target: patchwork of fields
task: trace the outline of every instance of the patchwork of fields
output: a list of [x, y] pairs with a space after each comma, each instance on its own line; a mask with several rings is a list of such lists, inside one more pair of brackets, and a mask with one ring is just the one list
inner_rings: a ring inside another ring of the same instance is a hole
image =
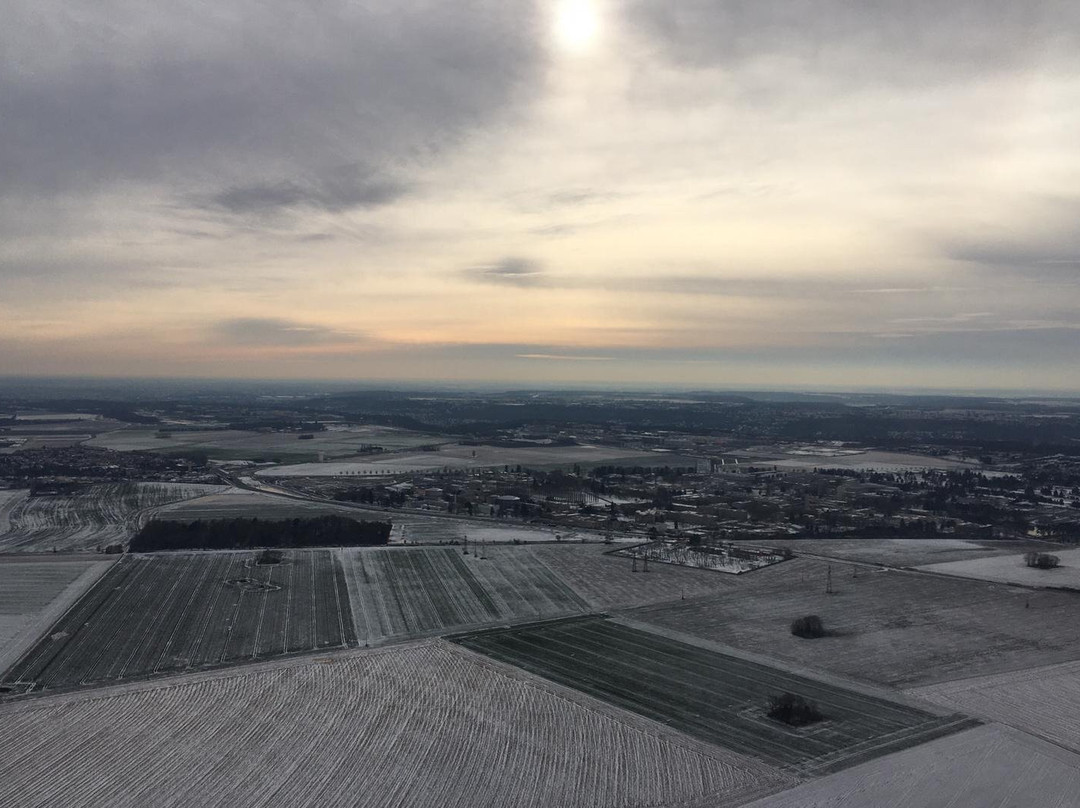
[[92, 550], [100, 546], [127, 541], [163, 505], [224, 490], [223, 486], [174, 483], [109, 483], [90, 486], [70, 495], [28, 497], [26, 491], [5, 493], [18, 495], [0, 499], [0, 552], [27, 551], [69, 551]]
[[973, 808], [1073, 808], [1080, 790], [1080, 757], [1001, 725], [987, 725], [945, 737], [920, 746], [880, 758], [752, 803], [749, 808]]
[[[807, 771], [834, 770], [863, 759], [916, 744], [969, 725], [961, 716], [936, 716], [909, 706], [678, 641], [599, 618], [583, 618], [461, 635], [454, 640], [469, 648], [678, 729], [707, 742], [780, 765]], [[765, 715], [769, 697], [789, 692], [814, 700], [825, 716], [825, 721], [803, 728], [791, 728]]]
[[374, 644], [387, 638], [429, 634], [485, 623], [543, 619], [588, 611], [588, 605], [526, 547], [488, 547], [478, 556], [474, 551], [466, 555], [458, 548], [431, 548], [345, 549], [337, 551], [347, 582], [359, 642]]
[[0, 682], [12, 687], [38, 690], [117, 681], [166, 672], [194, 669], [288, 653], [343, 647], [356, 641], [343, 573], [331, 550], [294, 550], [281, 565], [254, 566], [252, 553], [168, 554], [124, 557], [21, 659], [10, 667]]
[[[861, 680], [899, 686], [911, 686], [1022, 667], [1060, 662], [1080, 657], [1080, 621], [1076, 621], [1076, 596], [1068, 592], [1023, 590], [1002, 585], [914, 573], [878, 571], [799, 558], [736, 577], [722, 592], [684, 602], [642, 607], [630, 613], [635, 620], [751, 651], [789, 660], [812, 669], [822, 669]], [[792, 619], [807, 614], [820, 615], [831, 635], [815, 640], [804, 640], [789, 634]], [[830, 565], [833, 594], [826, 594]]]
[[1046, 667], [964, 679], [909, 691], [914, 696], [943, 706], [1000, 722], [1026, 731], [1080, 753], [1080, 662], [1070, 662]]
[[123, 808], [174, 805], [250, 807], [266, 805], [401, 808], [540, 808], [546, 806], [605, 808], [668, 805], [735, 805], [794, 784], [791, 778], [752, 759], [685, 740], [654, 725], [554, 693], [544, 682], [522, 675], [507, 675], [482, 659], [447, 644], [439, 642], [311, 660], [289, 660], [170, 681], [0, 705], [0, 804], [26, 808], [100, 806]]

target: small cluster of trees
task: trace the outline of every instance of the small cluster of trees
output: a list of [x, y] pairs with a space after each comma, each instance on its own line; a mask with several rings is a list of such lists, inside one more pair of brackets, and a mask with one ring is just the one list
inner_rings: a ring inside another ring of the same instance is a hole
[[794, 620], [791, 625], [791, 633], [796, 636], [810, 639], [824, 637], [827, 633], [820, 617], [816, 615], [808, 615]]
[[782, 722], [791, 726], [802, 726], [819, 721], [824, 717], [815, 703], [801, 696], [790, 693], [785, 693], [771, 698], [768, 713], [769, 717]]
[[1052, 569], [1058, 566], [1060, 562], [1060, 557], [1051, 554], [1042, 553], [1032, 551], [1025, 554], [1024, 558], [1026, 566], [1041, 569]]
[[389, 522], [358, 521], [339, 516], [323, 516], [280, 520], [262, 520], [255, 518], [241, 518], [187, 522], [154, 520], [145, 525], [131, 541], [129, 549], [133, 552], [192, 549], [247, 549], [251, 548], [384, 545], [388, 543], [391, 526]]

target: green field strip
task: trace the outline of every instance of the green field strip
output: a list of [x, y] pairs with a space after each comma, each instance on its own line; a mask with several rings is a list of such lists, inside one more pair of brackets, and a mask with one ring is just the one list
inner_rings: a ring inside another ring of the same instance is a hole
[[198, 651], [192, 658], [192, 665], [200, 667], [218, 665], [222, 662], [226, 649], [229, 628], [232, 624], [239, 608], [241, 594], [239, 589], [225, 585], [223, 581], [244, 576], [244, 569], [241, 554], [231, 554], [222, 579], [212, 583], [213, 598], [211, 602], [211, 609], [203, 626], [195, 628], [199, 632]]
[[[468, 648], [657, 721], [711, 743], [778, 764], [803, 769], [809, 766], [837, 768], [969, 726], [955, 716], [941, 717], [899, 703], [838, 687], [764, 665], [595, 618], [529, 624], [513, 628], [459, 635], [449, 638]], [[803, 729], [790, 728], [764, 715], [768, 697], [789, 691], [818, 701], [826, 720]]]
[[307, 551], [298, 551], [289, 554], [289, 563], [294, 566], [290, 589], [292, 596], [288, 603], [288, 628], [286, 640], [287, 651], [292, 652], [312, 648], [314, 641], [314, 590], [312, 577], [314, 573]]
[[[737, 680], [753, 684], [761, 667], [768, 667], [777, 686], [788, 688], [834, 709], [845, 710], [853, 709], [859, 715], [871, 710], [884, 719], [896, 720], [898, 726], [907, 725], [914, 710], [906, 705], [844, 689], [768, 666], [764, 666], [732, 656], [725, 656], [722, 667], [694, 652], [694, 646], [670, 640], [674, 645], [661, 649], [639, 639], [650, 634], [609, 622], [610, 632], [596, 637], [602, 641], [617, 637], [632, 651], [663, 656], [689, 673], [700, 671], [706, 678], [722, 673], [728, 681]], [[836, 693], [844, 694], [841, 702], [836, 701]], [[582, 630], [587, 633], [594, 629], [590, 627]]]
[[183, 594], [197, 588], [203, 565], [185, 565], [173, 563], [166, 565], [166, 569], [157, 571], [162, 585], [168, 587], [168, 594], [158, 608], [147, 608], [145, 619], [132, 632], [134, 641], [132, 651], [118, 659], [104, 678], [122, 678], [133, 670], [152, 670], [160, 637], [168, 637], [176, 618], [186, 605], [187, 599]]
[[[774, 763], [797, 764], [806, 758], [828, 753], [833, 748], [822, 744], [792, 743], [801, 739], [786, 736], [775, 738], [724, 710], [690, 708], [688, 700], [666, 689], [643, 683], [636, 673], [620, 667], [614, 659], [605, 668], [584, 666], [577, 646], [562, 650], [523, 638], [504, 640], [495, 653], [485, 652], [495, 658], [601, 699], [704, 740], [744, 754], [767, 759]], [[533, 662], [540, 657], [544, 658], [544, 663]]]
[[[109, 608], [108, 594], [120, 586], [133, 572], [133, 564], [121, 562], [113, 565], [50, 629], [44, 637], [9, 668], [2, 681], [6, 683], [36, 681], [40, 680], [44, 671], [71, 645], [82, 641], [74, 635], [76, 627], [84, 625]], [[66, 636], [55, 640], [51, 637], [62, 633]]]
[[148, 658], [146, 665], [147, 669], [155, 673], [165, 670], [185, 667], [170, 654], [173, 648], [182, 648], [187, 626], [198, 611], [200, 603], [199, 597], [210, 580], [214, 569], [214, 563], [208, 559], [207, 563], [192, 566], [198, 571], [199, 577], [188, 593], [186, 598], [177, 598], [177, 612], [170, 622], [163, 625], [165, 643], [159, 648], [147, 649], [154, 652], [152, 665]]
[[498, 608], [492, 598], [479, 582], [474, 574], [466, 565], [460, 556], [453, 550], [448, 551], [451, 564], [457, 569], [459, 576], [463, 579], [478, 602], [490, 618], [497, 619], [503, 615]]
[[339, 624], [342, 637], [342, 646], [355, 646], [359, 642], [349, 596], [348, 587], [343, 566], [340, 558], [336, 555], [330, 555], [330, 560], [333, 566], [334, 588], [335, 598], [339, 620]]
[[[204, 553], [134, 556], [122, 559], [97, 581], [1, 679], [6, 684], [32, 685], [34, 690], [85, 686], [239, 663], [282, 654], [355, 645], [356, 637], [343, 571], [330, 550], [292, 552], [281, 566], [258, 567], [249, 553]], [[227, 581], [246, 577], [280, 586], [281, 590], [247, 589]]]
[[54, 634], [69, 633], [72, 641], [65, 644], [53, 662], [39, 674], [39, 685], [45, 687], [59, 681], [82, 682], [97, 666], [105, 653], [104, 644], [122, 636], [125, 621], [130, 618], [130, 609], [121, 597], [113, 597], [114, 592], [140, 591], [151, 574], [149, 565], [132, 562], [134, 571], [110, 591], [104, 590], [104, 606], [84, 623], [80, 624], [73, 621], [62, 627], [56, 627]]
[[195, 665], [201, 657], [203, 647], [207, 640], [207, 630], [212, 625], [211, 618], [215, 610], [217, 601], [222, 595], [224, 588], [223, 581], [227, 578], [233, 559], [231, 555], [216, 555], [212, 562], [212, 568], [198, 599], [199, 609], [190, 613], [190, 618], [178, 630], [179, 637], [178, 646], [186, 649], [184, 656], [187, 666]]

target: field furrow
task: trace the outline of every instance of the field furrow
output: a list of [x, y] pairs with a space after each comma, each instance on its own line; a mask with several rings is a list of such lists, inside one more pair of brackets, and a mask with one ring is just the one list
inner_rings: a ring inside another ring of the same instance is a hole
[[[581, 618], [475, 632], [454, 639], [472, 649], [662, 723], [669, 724], [699, 739], [778, 764], [808, 771], [821, 766], [838, 767], [939, 734], [952, 721], [892, 700], [801, 676], [766, 665], [597, 618]], [[793, 728], [767, 717], [768, 699], [788, 691], [818, 703], [825, 720], [803, 728]]]
[[539, 679], [508, 674], [483, 659], [440, 642], [343, 656], [333, 664], [298, 660], [153, 684], [127, 686], [95, 694], [70, 694], [0, 707], [0, 803], [39, 808], [107, 805], [120, 807], [193, 805], [244, 808], [268, 805], [401, 808], [535, 808], [554, 805], [606, 808], [688, 804], [731, 805], [791, 786], [793, 778], [747, 757], [679, 740], [674, 734], [555, 693]]
[[430, 634], [497, 622], [528, 620], [587, 612], [588, 605], [527, 547], [484, 547], [480, 556], [473, 552], [466, 556], [459, 548], [392, 548], [344, 550], [338, 553], [355, 619], [356, 642], [372, 645], [388, 639]]
[[280, 566], [255, 566], [252, 553], [183, 553], [124, 557], [5, 674], [2, 684], [32, 683], [35, 689], [64, 688], [249, 661], [254, 657], [345, 646], [355, 643], [352, 612], [344, 590], [343, 573], [331, 550], [290, 551]]
[[28, 497], [25, 492], [15, 492], [21, 496], [8, 496], [0, 501], [0, 552], [38, 552], [90, 550], [112, 544], [125, 542], [159, 509], [171, 504], [227, 490], [223, 486], [179, 483], [144, 482], [122, 482], [91, 485], [72, 494]]

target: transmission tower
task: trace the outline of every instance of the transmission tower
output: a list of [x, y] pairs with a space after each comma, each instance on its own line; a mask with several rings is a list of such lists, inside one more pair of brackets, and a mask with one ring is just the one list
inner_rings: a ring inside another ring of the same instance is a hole
[[834, 594], [832, 583], [831, 564], [827, 566], [826, 587], [825, 594]]

